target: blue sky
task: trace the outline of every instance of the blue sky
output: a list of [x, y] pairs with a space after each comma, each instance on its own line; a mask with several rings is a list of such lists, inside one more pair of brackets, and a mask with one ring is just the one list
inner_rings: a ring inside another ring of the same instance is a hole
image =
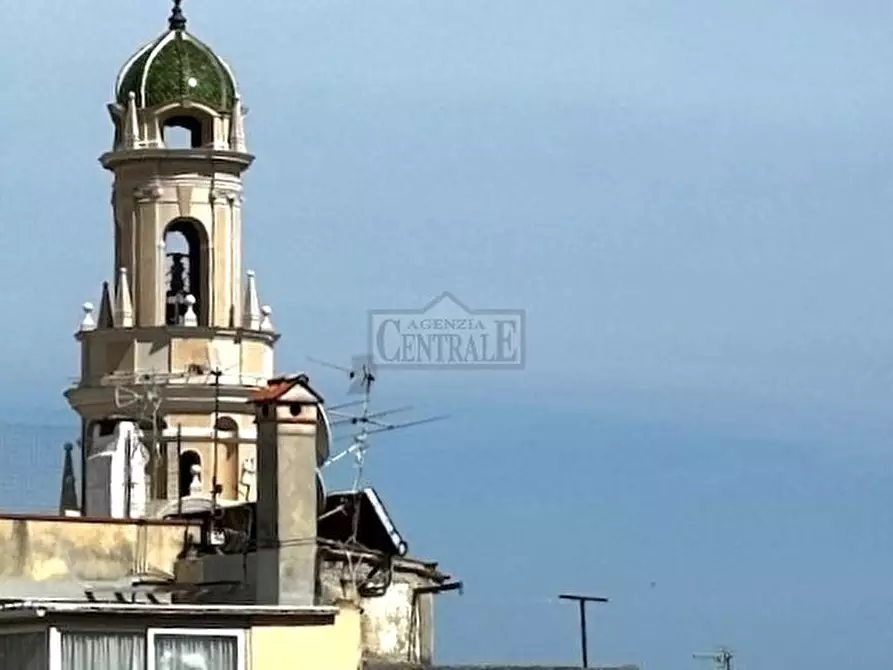
[[[232, 63], [248, 107], [248, 147], [259, 157], [247, 178], [246, 257], [283, 337], [277, 358], [282, 371], [308, 368], [307, 356], [345, 361], [364, 347], [366, 310], [418, 307], [448, 289], [471, 307], [527, 309], [528, 365], [523, 372], [393, 373], [382, 377], [381, 406], [413, 402], [423, 411], [453, 413], [453, 420], [380, 440], [367, 470], [417, 554], [439, 561], [468, 588], [440, 599], [437, 648], [440, 661], [577, 661], [576, 613], [553, 596], [568, 589], [611, 597], [592, 617], [593, 658], [673, 670], [699, 667], [690, 654], [727, 642], [738, 652], [742, 669], [863, 667], [885, 663], [891, 654], [893, 521], [893, 262], [893, 140], [891, 79], [893, 6], [871, 0], [712, 3], [578, 0], [275, 0], [252, 4], [230, 0], [184, 0], [190, 28]], [[84, 300], [94, 300], [112, 270], [109, 176], [95, 162], [113, 138], [105, 109], [118, 68], [137, 46], [163, 28], [168, 6], [164, 1], [44, 2], [18, 3], [13, 20], [0, 26], [0, 77], [2, 81], [0, 167], [1, 312], [6, 315], [2, 420], [33, 426], [0, 428], [3, 501], [51, 503], [56, 496], [61, 437], [69, 420], [60, 393], [78, 368], [73, 332]], [[326, 370], [309, 368], [326, 396], [343, 397], [344, 382]]]

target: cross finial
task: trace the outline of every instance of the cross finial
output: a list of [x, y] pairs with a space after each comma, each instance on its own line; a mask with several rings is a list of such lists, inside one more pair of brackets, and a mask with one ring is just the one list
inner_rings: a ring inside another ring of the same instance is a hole
[[182, 0], [173, 0], [173, 8], [169, 20], [169, 24], [170, 30], [181, 30], [185, 29], [186, 23], [186, 18], [182, 11], [181, 6]]

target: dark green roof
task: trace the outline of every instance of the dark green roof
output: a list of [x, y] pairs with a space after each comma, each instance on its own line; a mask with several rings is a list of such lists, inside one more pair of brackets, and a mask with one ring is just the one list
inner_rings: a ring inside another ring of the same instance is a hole
[[190, 101], [204, 104], [221, 111], [231, 109], [236, 91], [235, 81], [229, 68], [209, 47], [182, 29], [172, 29], [144, 46], [130, 59], [119, 75], [117, 82], [116, 100], [125, 105], [131, 91], [136, 95], [137, 105], [141, 107], [151, 107], [171, 102]]

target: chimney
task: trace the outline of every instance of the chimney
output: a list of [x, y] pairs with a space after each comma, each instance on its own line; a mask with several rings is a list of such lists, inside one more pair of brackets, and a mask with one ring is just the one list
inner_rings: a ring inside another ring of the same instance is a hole
[[316, 549], [317, 511], [316, 469], [322, 456], [319, 451], [317, 432], [319, 409], [322, 398], [310, 388], [306, 375], [270, 379], [266, 388], [256, 391], [251, 400], [255, 407], [257, 431], [257, 504], [256, 508], [257, 540], [255, 585], [257, 604], [303, 606], [315, 604], [316, 586]]

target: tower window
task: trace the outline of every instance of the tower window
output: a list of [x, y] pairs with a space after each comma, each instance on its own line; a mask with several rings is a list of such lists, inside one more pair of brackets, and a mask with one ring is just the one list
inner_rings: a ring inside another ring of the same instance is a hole
[[219, 431], [224, 431], [232, 433], [238, 433], [239, 428], [237, 422], [233, 418], [226, 416], [220, 416], [216, 423], [216, 429]]
[[184, 497], [190, 495], [191, 486], [194, 476], [193, 471], [193, 467], [197, 465], [201, 468], [201, 457], [196, 451], [189, 450], [184, 452], [180, 455], [178, 464], [179, 470], [179, 497]]
[[172, 116], [164, 121], [162, 128], [164, 147], [171, 149], [180, 149], [199, 148], [204, 144], [203, 137], [203, 124], [199, 119], [189, 116]]
[[207, 325], [207, 303], [203, 294], [205, 265], [202, 260], [205, 250], [203, 231], [199, 223], [189, 219], [176, 219], [166, 228], [164, 236], [165, 259], [166, 292], [165, 325], [182, 325], [188, 307], [186, 297], [191, 294], [196, 300], [194, 308], [200, 325]]
[[119, 421], [115, 419], [105, 419], [97, 422], [98, 428], [98, 436], [102, 437], [107, 436], [113, 435], [116, 427]]

